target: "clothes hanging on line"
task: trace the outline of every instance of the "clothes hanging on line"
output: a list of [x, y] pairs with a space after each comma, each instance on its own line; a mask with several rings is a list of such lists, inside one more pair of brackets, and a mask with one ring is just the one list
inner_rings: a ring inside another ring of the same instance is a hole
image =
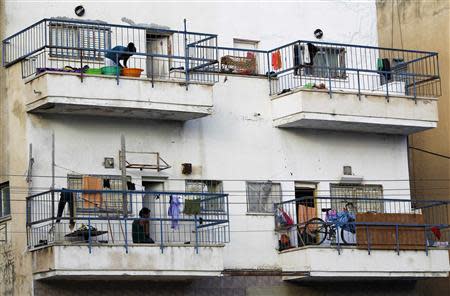
[[304, 48], [304, 64], [312, 66], [314, 63], [314, 58], [319, 50], [316, 46], [309, 42], [308, 42]]
[[281, 54], [279, 50], [278, 50], [272, 53], [272, 66], [274, 70], [278, 70], [282, 68], [282, 63]]
[[57, 216], [56, 223], [60, 223], [62, 215], [64, 211], [65, 205], [68, 204], [70, 221], [69, 219], [70, 227], [71, 225], [72, 229], [75, 224], [74, 217], [75, 216], [74, 199], [73, 192], [67, 192], [65, 188], [62, 188], [63, 191], [60, 194], [60, 198], [58, 203]]
[[93, 176], [82, 176], [82, 189], [86, 191], [82, 193], [83, 204], [83, 208], [87, 209], [90, 208], [96, 208], [101, 206], [103, 202], [101, 191], [103, 190], [103, 182], [102, 178], [97, 177]]
[[111, 189], [110, 179], [103, 179], [103, 188], [106, 188]]
[[177, 195], [170, 195], [169, 203], [168, 214], [171, 218], [171, 227], [172, 229], [176, 229], [178, 228], [180, 213], [181, 197]]
[[390, 70], [391, 72], [391, 67], [389, 59], [385, 58], [380, 59], [379, 57], [377, 60], [377, 67], [378, 71], [383, 71], [383, 73], [380, 73], [380, 83], [383, 84], [387, 83], [387, 81], [391, 80], [391, 75]]
[[136, 190], [136, 188], [135, 183], [133, 183], [129, 181], [127, 181], [127, 188], [128, 190], [132, 190], [132, 191]]
[[201, 206], [200, 205], [200, 199], [191, 199], [189, 200], [185, 200], [184, 206], [183, 213], [187, 215], [199, 215], [200, 213]]

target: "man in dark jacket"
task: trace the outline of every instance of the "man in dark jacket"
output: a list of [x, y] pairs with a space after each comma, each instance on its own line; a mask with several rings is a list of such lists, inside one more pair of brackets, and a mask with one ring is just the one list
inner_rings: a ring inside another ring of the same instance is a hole
[[[127, 63], [128, 59], [132, 56], [132, 53], [136, 52], [136, 48], [134, 44], [135, 43], [130, 42], [127, 47], [121, 46], [116, 46], [110, 50], [105, 54], [105, 58], [107, 58], [111, 60], [115, 64], [122, 68], [127, 68]], [[119, 62], [123, 59], [124, 65], [124, 66]]]
[[137, 219], [133, 221], [132, 226], [132, 235], [133, 243], [148, 243], [153, 244], [154, 240], [150, 237], [149, 232], [149, 222], [148, 218], [150, 218], [150, 210], [145, 207], [140, 210], [139, 215], [141, 219]]

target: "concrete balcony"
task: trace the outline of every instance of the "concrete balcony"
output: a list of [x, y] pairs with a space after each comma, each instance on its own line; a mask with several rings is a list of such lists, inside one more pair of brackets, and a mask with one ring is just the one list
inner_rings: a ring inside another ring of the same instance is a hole
[[449, 254], [448, 249], [430, 249], [427, 256], [426, 251], [403, 250], [398, 254], [390, 250], [372, 250], [369, 255], [368, 250], [362, 250], [349, 247], [342, 247], [340, 256], [334, 248], [310, 246], [283, 251], [279, 254], [284, 280], [309, 280], [364, 279], [391, 279], [395, 278], [400, 279], [412, 279], [432, 277], [447, 277], [450, 269], [449, 262]]
[[26, 82], [26, 88], [27, 101], [26, 110], [30, 113], [53, 114], [61, 114], [106, 116], [184, 121], [206, 116], [212, 113], [212, 84], [191, 83], [187, 92], [184, 84], [179, 81], [154, 81], [154, 86], [149, 79], [120, 77], [119, 85], [114, 76], [96, 75], [84, 75], [81, 81], [80, 74], [49, 72], [45, 72]]
[[62, 245], [60, 246], [52, 246], [32, 251], [33, 274], [35, 279], [105, 279], [110, 280], [115, 278], [146, 279], [151, 278], [169, 280], [176, 280], [203, 277], [219, 276], [223, 270], [223, 247], [217, 246], [199, 246], [198, 254], [193, 246], [165, 246], [163, 254], [158, 245], [128, 245], [128, 254], [126, 254], [123, 246], [93, 246], [90, 254], [87, 246]]
[[331, 99], [328, 92], [317, 90], [300, 90], [285, 94], [272, 98], [272, 113], [274, 126], [284, 128], [303, 128], [361, 132], [407, 135], [436, 127], [438, 119], [437, 98], [420, 98], [414, 99], [403, 96], [391, 96], [387, 99], [384, 95], [376, 94], [362, 94], [360, 99], [356, 93], [349, 92], [333, 93]]

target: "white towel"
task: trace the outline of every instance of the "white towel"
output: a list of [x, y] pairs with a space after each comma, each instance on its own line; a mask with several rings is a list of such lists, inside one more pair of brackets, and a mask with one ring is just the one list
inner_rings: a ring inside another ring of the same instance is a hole
[[309, 50], [308, 47], [307, 43], [304, 47], [304, 57], [303, 55], [304, 64], [309, 64], [311, 63]]

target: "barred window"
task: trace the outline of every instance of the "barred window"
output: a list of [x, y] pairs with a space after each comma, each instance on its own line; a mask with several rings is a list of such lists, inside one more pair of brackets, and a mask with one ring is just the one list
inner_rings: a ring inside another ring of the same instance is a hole
[[[346, 53], [345, 48], [341, 48], [321, 46], [315, 46], [317, 51], [312, 60], [312, 65], [309, 67], [303, 67], [303, 75], [318, 77], [323, 78], [328, 78], [329, 75], [331, 78], [346, 78], [346, 74], [345, 70], [337, 70], [332, 68], [346, 68]], [[300, 61], [300, 57], [304, 57], [305, 53], [306, 53], [304, 44], [300, 46], [296, 44], [294, 47], [294, 65], [298, 66], [303, 63]], [[297, 69], [296, 73], [297, 75], [300, 73]], [[329, 72], [328, 68], [331, 68]]]
[[[92, 201], [88, 200], [84, 194], [76, 194], [76, 212], [91, 211], [94, 209], [99, 210], [100, 212], [121, 214], [123, 210], [123, 194], [119, 192], [111, 193], [107, 193], [103, 192], [100, 198], [96, 200]], [[122, 180], [121, 176], [113, 175], [88, 175], [91, 177], [96, 177], [102, 180], [108, 180], [110, 188], [102, 188], [101, 190], [107, 191], [110, 190], [122, 190]], [[67, 184], [68, 182], [68, 189], [77, 190], [84, 190], [83, 185], [83, 175], [68, 175]], [[129, 197], [128, 204], [128, 212], [131, 213], [131, 201]], [[131, 181], [131, 177], [127, 177], [127, 181]], [[93, 204], [93, 202], [97, 202], [100, 204]]]
[[0, 219], [8, 216], [11, 214], [10, 207], [10, 191], [9, 182], [5, 182], [5, 183], [0, 184]]
[[331, 205], [333, 209], [338, 210], [342, 210], [345, 204], [349, 202], [348, 198], [359, 198], [356, 201], [352, 200], [353, 205], [358, 212], [368, 212], [372, 211], [374, 212], [383, 213], [384, 208], [382, 198], [383, 200], [383, 189], [382, 185], [370, 185], [334, 184], [330, 184], [331, 197], [334, 198]]
[[[186, 192], [197, 193], [210, 193], [223, 194], [223, 185], [222, 181], [212, 180], [186, 180]], [[219, 197], [215, 198], [209, 198], [201, 204], [202, 211], [218, 211], [222, 212], [225, 211], [225, 197]]]
[[[110, 28], [104, 26], [80, 25], [53, 22], [49, 25], [50, 47], [50, 57], [69, 58], [80, 58], [82, 53], [83, 59], [90, 60], [102, 60], [104, 57], [104, 52], [98, 50], [105, 50], [110, 48], [111, 33]], [[65, 48], [51, 48], [54, 47], [67, 47]], [[85, 49], [82, 52], [81, 49]]]
[[282, 198], [281, 188], [281, 184], [277, 183], [267, 182], [247, 182], [247, 213], [274, 213], [274, 204], [281, 202]]

